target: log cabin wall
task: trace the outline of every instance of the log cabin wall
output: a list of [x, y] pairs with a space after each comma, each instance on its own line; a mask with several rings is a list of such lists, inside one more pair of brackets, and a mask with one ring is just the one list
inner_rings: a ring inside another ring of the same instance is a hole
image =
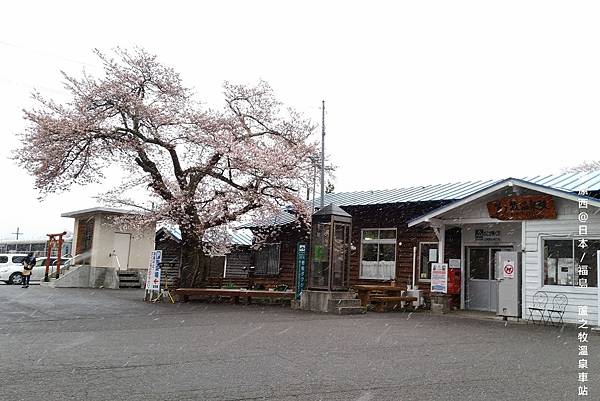
[[305, 224], [298, 228], [295, 224], [281, 226], [271, 232], [267, 232], [259, 229], [254, 229], [255, 237], [264, 243], [280, 243], [279, 275], [254, 275], [254, 282], [257, 284], [261, 283], [267, 286], [272, 286], [275, 284], [284, 284], [291, 288], [295, 288], [296, 250], [297, 244], [301, 242], [309, 244], [309, 229]]
[[248, 267], [253, 266], [254, 264], [254, 251], [249, 247], [236, 247], [231, 252], [226, 255], [226, 265], [225, 278], [244, 278], [248, 277]]
[[[167, 285], [171, 288], [179, 287], [182, 258], [181, 260], [181, 247], [179, 241], [162, 229], [156, 233], [155, 242], [155, 250], [162, 250], [162, 261], [163, 265], [161, 271], [163, 278], [167, 280]], [[225, 256], [212, 256], [203, 255], [200, 262], [207, 271], [207, 277], [223, 277]]]
[[161, 269], [162, 277], [167, 280], [167, 285], [171, 288], [178, 288], [180, 280], [181, 258], [181, 251], [179, 242], [163, 232], [159, 231], [156, 235], [155, 242], [155, 250], [162, 250], [162, 262], [164, 263]]
[[[428, 227], [406, 227], [409, 221], [447, 203], [442, 201], [434, 201], [430, 202], [400, 203], [362, 206], [345, 206], [341, 207], [352, 216], [352, 243], [355, 249], [351, 252], [350, 261], [350, 285], [362, 284], [386, 283], [390, 280], [360, 278], [361, 254], [361, 234], [363, 229], [383, 228], [396, 228], [396, 261], [395, 278], [397, 285], [405, 286], [411, 283], [413, 271], [413, 247], [417, 247], [418, 253], [420, 242], [437, 242], [438, 240], [433, 230]], [[429, 293], [429, 283], [421, 283], [418, 287]], [[460, 254], [460, 241], [459, 243], [459, 256]], [[417, 269], [418, 267], [418, 254], [417, 256]]]

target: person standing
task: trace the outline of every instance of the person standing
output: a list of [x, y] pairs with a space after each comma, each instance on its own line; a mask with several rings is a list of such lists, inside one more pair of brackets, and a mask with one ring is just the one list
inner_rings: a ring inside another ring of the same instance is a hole
[[36, 258], [34, 257], [33, 252], [29, 252], [27, 256], [23, 259], [22, 264], [23, 262], [23, 267], [22, 278], [23, 276], [22, 284], [22, 288], [28, 288], [32, 272], [33, 269], [36, 263]]

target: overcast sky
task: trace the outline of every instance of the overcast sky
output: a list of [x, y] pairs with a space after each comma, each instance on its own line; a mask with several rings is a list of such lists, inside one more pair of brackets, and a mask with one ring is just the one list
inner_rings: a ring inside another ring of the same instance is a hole
[[146, 48], [182, 74], [185, 84], [195, 89], [199, 97], [212, 105], [221, 106], [221, 85], [224, 80], [246, 83], [267, 80], [282, 100], [320, 122], [320, 101], [326, 100], [327, 151], [337, 168], [335, 191], [395, 188], [416, 185], [560, 172], [563, 168], [598, 158], [600, 97], [600, 1], [406, 1], [402, 2], [248, 1], [159, 2], [109, 1], [88, 3], [55, 1], [49, 2], [12, 1], [3, 5], [0, 17], [0, 165], [2, 189], [0, 200], [0, 239], [9, 239], [18, 226], [27, 239], [72, 228], [72, 220], [60, 218], [60, 213], [95, 206], [92, 197], [103, 187], [75, 187], [68, 193], [38, 201], [32, 179], [9, 159], [19, 144], [17, 135], [25, 128], [21, 109], [31, 107], [30, 92], [35, 88], [48, 97], [64, 99], [60, 69], [76, 75], [83, 69], [98, 72], [98, 63], [91, 50], [138, 45]]

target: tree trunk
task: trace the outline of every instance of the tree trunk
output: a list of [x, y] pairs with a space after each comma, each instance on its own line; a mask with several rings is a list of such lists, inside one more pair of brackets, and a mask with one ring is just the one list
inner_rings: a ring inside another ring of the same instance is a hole
[[182, 240], [181, 244], [182, 250], [182, 263], [181, 272], [180, 287], [191, 288], [200, 287], [206, 282], [207, 276], [207, 272], [206, 263], [203, 262], [204, 256], [201, 246], [201, 242], [194, 236], [185, 235], [182, 231]]

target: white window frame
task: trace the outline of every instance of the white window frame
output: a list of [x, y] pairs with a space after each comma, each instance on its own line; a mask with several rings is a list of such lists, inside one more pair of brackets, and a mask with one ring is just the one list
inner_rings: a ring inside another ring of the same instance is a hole
[[[576, 271], [575, 262], [575, 253], [576, 241], [582, 238], [589, 240], [600, 241], [600, 237], [596, 236], [592, 237], [558, 236], [542, 236], [539, 251], [541, 288], [550, 289], [555, 292], [569, 292], [575, 290], [583, 292], [591, 292], [596, 293], [600, 286], [600, 282], [597, 282], [597, 287], [582, 287], [574, 285], [569, 286], [567, 285], [545, 284], [545, 273], [544, 269], [545, 259], [544, 251], [545, 241], [549, 240], [552, 241], [571, 241], [572, 245], [573, 272], [574, 276]], [[596, 266], [598, 270], [600, 270], [600, 266]], [[575, 284], [575, 279], [572, 280]], [[525, 263], [523, 260], [523, 266]]]
[[[438, 253], [438, 258], [439, 256], [439, 242], [431, 241], [426, 241], [422, 242], [419, 242], [419, 247], [418, 268], [418, 282], [431, 282], [431, 279], [422, 279], [421, 276], [421, 269], [422, 265], [421, 261], [422, 249], [422, 245], [436, 245]], [[437, 259], [436, 262], [437, 264]]]
[[[383, 227], [381, 228], [365, 228], [361, 229], [360, 236], [360, 249], [359, 272], [359, 278], [366, 280], [390, 281], [395, 279], [397, 271], [397, 228], [393, 227]], [[369, 277], [363, 275], [363, 244], [370, 244], [368, 243], [385, 244], [394, 244], [394, 270], [393, 277], [389, 278]], [[364, 240], [363, 235], [364, 231], [375, 231], [373, 230], [382, 231], [394, 231], [395, 235], [394, 239], [384, 239], [368, 240]]]

